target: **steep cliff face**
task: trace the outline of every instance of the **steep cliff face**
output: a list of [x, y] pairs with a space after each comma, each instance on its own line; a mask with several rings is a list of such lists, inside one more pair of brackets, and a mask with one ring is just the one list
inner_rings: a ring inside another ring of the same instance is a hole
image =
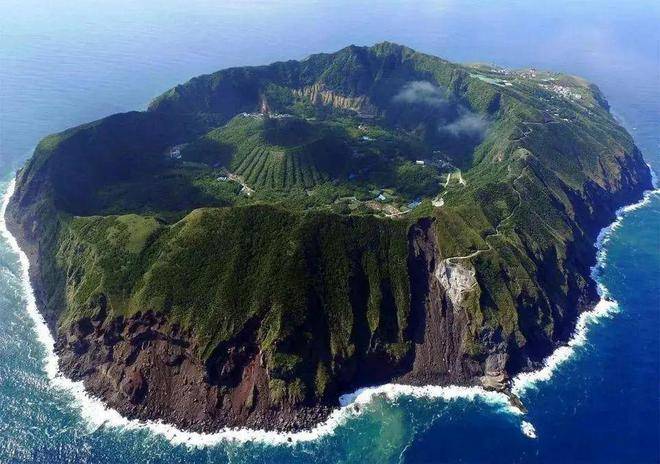
[[410, 336], [414, 344], [414, 356], [409, 372], [399, 378], [402, 383], [425, 384], [473, 383], [484, 370], [479, 362], [468, 353], [474, 327], [470, 314], [470, 302], [477, 298], [479, 290], [474, 269], [469, 261], [465, 263], [442, 256], [437, 247], [437, 238], [431, 221], [426, 219], [411, 227], [409, 234], [409, 268], [411, 284], [411, 311]]
[[[227, 426], [242, 426], [282, 430], [298, 430], [319, 423], [338, 405], [336, 394], [328, 394], [317, 400], [297, 395], [283, 383], [283, 392], [273, 388], [273, 382], [278, 382], [258, 341], [260, 321], [252, 318], [230, 341], [223, 343], [206, 359], [200, 358], [200, 344], [193, 333], [168, 320], [164, 315], [149, 311], [128, 317], [111, 317], [107, 300], [102, 297], [90, 304], [88, 315], [59, 332], [56, 349], [60, 356], [60, 368], [74, 379], [83, 380], [88, 390], [128, 416], [146, 419], [157, 417], [187, 429], [208, 431]], [[470, 352], [470, 343], [478, 326], [469, 315], [480, 291], [471, 263], [440, 256], [432, 219], [423, 219], [409, 228], [407, 266], [410, 283], [411, 312], [406, 337], [413, 343], [406, 355], [398, 359], [385, 356], [376, 348], [384, 334], [360, 333], [359, 324], [354, 327], [355, 342], [363, 346], [353, 362], [335, 365], [326, 389], [336, 392], [349, 391], [363, 385], [392, 381], [414, 385], [437, 384], [481, 384], [502, 390], [506, 385], [506, 352], [480, 359]], [[362, 298], [370, 292], [354, 282], [355, 298]], [[501, 344], [491, 349], [504, 351]], [[485, 373], [489, 380], [481, 380]]]
[[595, 261], [594, 239], [620, 206], [638, 199], [651, 184], [649, 171], [629, 135], [614, 121], [599, 90], [581, 80], [553, 73], [538, 77], [462, 66], [387, 43], [313, 56], [303, 61], [227, 70], [197, 78], [158, 97], [147, 111], [117, 115], [45, 138], [17, 179], [17, 189], [7, 211], [8, 225], [29, 256], [37, 301], [56, 337], [61, 369], [120, 411], [133, 417], [162, 419], [188, 429], [208, 431], [231, 425], [294, 431], [319, 422], [338, 404], [339, 394], [367, 385], [386, 382], [476, 385], [506, 391], [511, 376], [535, 367], [570, 335], [580, 312], [592, 307], [598, 296], [588, 272]]
[[369, 100], [365, 95], [355, 97], [345, 96], [328, 89], [321, 83], [317, 83], [311, 86], [293, 90], [294, 95], [302, 97], [317, 105], [325, 105], [340, 109], [353, 110], [359, 112], [364, 115], [375, 117], [379, 111]]
[[99, 302], [94, 316], [77, 321], [65, 332], [60, 332], [55, 348], [60, 355], [60, 368], [73, 379], [84, 380], [86, 388], [94, 395], [101, 398], [111, 407], [130, 417], [151, 419], [155, 417], [189, 430], [210, 431], [225, 427], [242, 427], [295, 430], [311, 426], [325, 419], [331, 410], [331, 405], [305, 405], [302, 398], [274, 397], [263, 353], [259, 352], [252, 333], [244, 333], [225, 347], [226, 356], [221, 359], [210, 359], [205, 362], [199, 358], [195, 336], [175, 325], [169, 324], [164, 317], [150, 312], [127, 318], [111, 318], [106, 315], [105, 302]]

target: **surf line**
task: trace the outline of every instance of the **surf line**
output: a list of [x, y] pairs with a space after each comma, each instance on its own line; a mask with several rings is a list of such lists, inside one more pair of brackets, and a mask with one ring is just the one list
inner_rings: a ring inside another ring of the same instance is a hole
[[605, 246], [610, 239], [613, 232], [620, 227], [626, 215], [649, 204], [654, 196], [660, 196], [660, 189], [656, 188], [654, 183], [654, 190], [645, 191], [641, 200], [636, 203], [617, 209], [615, 221], [600, 231], [596, 243], [597, 252], [596, 263], [591, 269], [591, 277], [597, 284], [597, 289], [600, 299], [592, 310], [584, 312], [579, 316], [573, 333], [567, 344], [556, 349], [544, 362], [542, 367], [535, 371], [519, 373], [512, 381], [512, 393], [519, 395], [523, 394], [526, 390], [536, 387], [538, 383], [549, 380], [556, 369], [573, 355], [576, 347], [583, 346], [587, 340], [587, 336], [590, 325], [597, 323], [602, 319], [611, 317], [619, 311], [618, 303], [611, 298], [609, 291], [600, 280], [600, 275], [607, 265], [607, 250]]
[[[104, 405], [101, 400], [87, 394], [82, 381], [73, 381], [59, 371], [57, 355], [54, 350], [54, 339], [37, 307], [36, 301], [29, 277], [29, 260], [7, 228], [5, 217], [7, 206], [15, 190], [15, 178], [6, 187], [0, 210], [0, 232], [19, 259], [19, 278], [24, 290], [25, 305], [38, 339], [45, 349], [44, 370], [52, 386], [72, 395], [72, 403], [78, 410], [84, 421], [94, 430], [104, 427], [117, 428], [123, 430], [144, 430], [163, 437], [174, 445], [184, 445], [192, 447], [214, 446], [223, 442], [258, 443], [277, 445], [292, 445], [297, 443], [313, 441], [325, 436], [332, 435], [338, 427], [367, 410], [363, 407], [379, 397], [394, 400], [402, 396], [441, 399], [445, 401], [480, 399], [504, 412], [521, 416], [523, 412], [510, 404], [509, 397], [503, 393], [488, 391], [480, 387], [448, 386], [415, 386], [392, 384], [363, 388], [339, 398], [340, 408], [332, 412], [326, 421], [311, 429], [297, 432], [282, 432], [240, 428], [226, 428], [214, 433], [188, 432], [161, 421], [128, 419], [115, 410]], [[543, 368], [534, 372], [520, 374], [513, 379], [513, 393], [520, 394], [540, 381], [548, 380], [556, 368], [570, 357], [575, 347], [584, 344], [588, 325], [611, 312], [616, 303], [608, 299], [607, 290], [600, 284], [599, 289], [602, 299], [595, 309], [580, 316], [574, 334], [566, 346], [558, 348], [546, 361]], [[604, 265], [605, 255], [603, 248], [611, 233], [620, 223], [625, 214], [649, 202], [651, 195], [660, 191], [654, 190], [637, 203], [620, 209], [615, 222], [601, 231], [597, 244], [599, 251], [597, 263], [592, 270], [592, 276], [597, 275], [599, 266]], [[530, 438], [536, 438], [536, 431], [531, 423], [523, 420], [520, 425], [523, 433]]]

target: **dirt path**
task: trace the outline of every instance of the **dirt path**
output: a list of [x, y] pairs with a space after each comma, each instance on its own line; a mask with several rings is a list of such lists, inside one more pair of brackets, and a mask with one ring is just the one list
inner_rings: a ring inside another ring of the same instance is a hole
[[516, 212], [520, 207], [522, 203], [522, 196], [515, 186], [515, 183], [521, 179], [527, 168], [525, 167], [517, 177], [512, 182], [512, 187], [518, 197], [518, 204], [512, 209], [511, 213], [501, 220], [495, 228], [495, 233], [486, 235], [483, 240], [486, 241], [487, 247], [482, 249], [477, 250], [467, 255], [450, 257], [445, 259], [446, 262], [452, 263], [459, 260], [470, 259], [475, 257], [484, 252], [492, 251], [493, 249], [492, 245], [487, 240], [502, 235], [500, 228], [513, 217]]
[[248, 197], [255, 193], [255, 191], [247, 185], [242, 177], [238, 175], [232, 173], [228, 173], [227, 176], [230, 180], [237, 182], [242, 186], [242, 191], [244, 191]]
[[[484, 236], [487, 246], [487, 248], [477, 250], [467, 255], [450, 257], [445, 260], [451, 263], [455, 261], [474, 258], [475, 257], [482, 253], [490, 251], [494, 248], [492, 246], [488, 241], [488, 239], [503, 235], [500, 230], [503, 225], [511, 219], [522, 204], [522, 196], [515, 186], [515, 184], [524, 174], [527, 168], [525, 167], [517, 177], [512, 182], [512, 187], [518, 197], [518, 204], [514, 207], [509, 215], [500, 221], [498, 225], [495, 228], [495, 233]], [[529, 125], [542, 125], [546, 124], [559, 123], [559, 121], [536, 122], [524, 121], [521, 123], [525, 125], [525, 129], [522, 136], [517, 140], [522, 140], [531, 134], [533, 130]], [[466, 185], [460, 170], [458, 171], [459, 181], [462, 185]], [[445, 189], [449, 181], [450, 177], [449, 173], [445, 185]]]
[[463, 179], [461, 170], [458, 170], [458, 180], [461, 185], [466, 186], [467, 184], [465, 180]]
[[521, 141], [529, 136], [533, 132], [533, 128], [529, 126], [538, 125], [543, 125], [558, 124], [563, 121], [558, 121], [552, 120], [550, 121], [539, 122], [527, 121], [522, 121], [521, 124], [525, 126], [523, 132], [521, 136], [511, 140]]

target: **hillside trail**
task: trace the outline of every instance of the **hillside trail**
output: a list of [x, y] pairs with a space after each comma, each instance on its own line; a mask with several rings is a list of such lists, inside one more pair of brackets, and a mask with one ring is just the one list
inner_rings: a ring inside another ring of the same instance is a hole
[[[482, 249], [477, 250], [469, 254], [461, 256], [455, 256], [447, 258], [444, 261], [451, 263], [455, 261], [474, 258], [482, 253], [494, 250], [492, 246], [488, 241], [489, 239], [503, 235], [500, 230], [503, 225], [511, 219], [522, 204], [522, 196], [514, 184], [521, 179], [528, 167], [525, 167], [517, 177], [511, 183], [513, 189], [518, 197], [518, 204], [514, 207], [509, 215], [500, 221], [498, 225], [495, 228], [495, 233], [489, 234], [484, 237], [487, 247]], [[521, 141], [529, 136], [533, 131], [532, 125], [547, 125], [560, 122], [552, 120], [550, 121], [537, 122], [529, 121], [523, 121], [522, 123], [526, 129], [518, 141]], [[459, 170], [459, 182], [464, 185], [465, 185]], [[448, 175], [447, 184], [449, 181], [449, 177]]]
[[444, 262], [453, 263], [460, 260], [471, 259], [483, 253], [494, 250], [492, 246], [487, 240], [497, 237], [502, 236], [501, 228], [506, 222], [510, 221], [522, 204], [522, 194], [517, 189], [515, 183], [521, 179], [527, 168], [526, 166], [517, 177], [513, 180], [511, 184], [514, 191], [518, 197], [518, 203], [506, 217], [501, 220], [495, 228], [495, 232], [491, 234], [487, 234], [484, 238], [487, 246], [486, 248], [479, 249], [469, 254], [460, 256], [454, 256], [445, 258]]
[[229, 172], [226, 176], [231, 180], [237, 182], [242, 186], [242, 191], [243, 191], [248, 195], [246, 196], [250, 196], [256, 191], [250, 187], [248, 185], [245, 181], [242, 176]]

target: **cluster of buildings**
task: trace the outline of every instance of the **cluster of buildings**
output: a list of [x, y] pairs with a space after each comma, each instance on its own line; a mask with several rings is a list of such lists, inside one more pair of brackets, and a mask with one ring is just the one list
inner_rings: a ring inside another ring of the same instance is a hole
[[578, 93], [573, 92], [571, 88], [563, 86], [556, 84], [542, 84], [544, 83], [538, 85], [545, 89], [553, 92], [563, 97], [578, 100], [582, 100], [582, 95]]

